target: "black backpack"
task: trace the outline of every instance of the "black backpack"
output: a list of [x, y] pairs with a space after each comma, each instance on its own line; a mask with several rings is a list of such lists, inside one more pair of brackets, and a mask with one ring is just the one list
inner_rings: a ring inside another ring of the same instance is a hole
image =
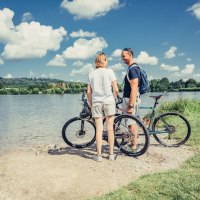
[[140, 95], [142, 95], [148, 92], [149, 92], [150, 86], [147, 76], [146, 72], [140, 67], [135, 63], [130, 67], [129, 68], [127, 72], [127, 78], [130, 83], [129, 75], [128, 74], [130, 69], [133, 67], [137, 66], [139, 70], [139, 91]]

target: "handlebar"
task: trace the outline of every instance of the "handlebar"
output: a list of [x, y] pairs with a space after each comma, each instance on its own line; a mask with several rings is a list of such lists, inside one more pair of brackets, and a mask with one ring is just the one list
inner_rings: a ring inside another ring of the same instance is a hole
[[118, 95], [117, 94], [116, 104], [116, 108], [119, 109], [120, 109], [118, 105], [122, 103], [123, 103], [123, 98]]

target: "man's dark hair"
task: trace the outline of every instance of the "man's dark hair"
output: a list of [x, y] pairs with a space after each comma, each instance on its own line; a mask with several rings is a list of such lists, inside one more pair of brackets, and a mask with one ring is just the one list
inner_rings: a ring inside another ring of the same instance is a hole
[[132, 54], [133, 57], [134, 54], [132, 48], [124, 48], [123, 51], [126, 51]]

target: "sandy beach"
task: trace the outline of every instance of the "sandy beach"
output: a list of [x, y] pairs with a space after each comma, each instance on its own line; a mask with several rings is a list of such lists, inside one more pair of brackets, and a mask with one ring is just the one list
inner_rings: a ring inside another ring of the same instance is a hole
[[48, 199], [50, 200], [57, 199], [61, 200], [68, 199], [84, 199], [106, 193], [114, 190], [135, 180], [140, 176], [145, 174], [152, 173], [178, 168], [183, 162], [194, 154], [191, 148], [190, 148], [185, 145], [178, 148], [167, 148], [159, 145], [152, 140], [147, 153], [137, 158], [128, 157], [123, 154], [119, 154], [116, 161], [109, 161], [107, 158], [107, 145], [104, 144], [103, 162], [99, 163], [94, 161], [91, 159], [95, 152], [95, 146], [79, 150], [69, 147], [57, 145], [36, 146], [31, 148], [12, 150], [0, 153], [0, 199], [5, 200], [44, 200]]

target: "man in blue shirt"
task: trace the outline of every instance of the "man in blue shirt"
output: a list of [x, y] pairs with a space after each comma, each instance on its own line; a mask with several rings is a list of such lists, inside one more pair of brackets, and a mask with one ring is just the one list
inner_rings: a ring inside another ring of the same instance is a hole
[[[122, 109], [123, 109], [123, 113], [126, 114], [135, 115], [137, 111], [139, 102], [140, 102], [140, 97], [138, 89], [139, 79], [139, 69], [135, 63], [134, 65], [134, 57], [133, 50], [130, 48], [126, 48], [122, 50], [121, 57], [125, 64], [127, 64], [128, 68], [127, 73], [125, 76], [124, 81], [123, 102]], [[138, 130], [137, 126], [130, 121], [128, 122], [127, 122], [129, 127], [132, 131], [134, 136], [133, 135], [133, 139], [131, 142], [131, 147], [133, 150], [137, 149], [138, 137]]]

